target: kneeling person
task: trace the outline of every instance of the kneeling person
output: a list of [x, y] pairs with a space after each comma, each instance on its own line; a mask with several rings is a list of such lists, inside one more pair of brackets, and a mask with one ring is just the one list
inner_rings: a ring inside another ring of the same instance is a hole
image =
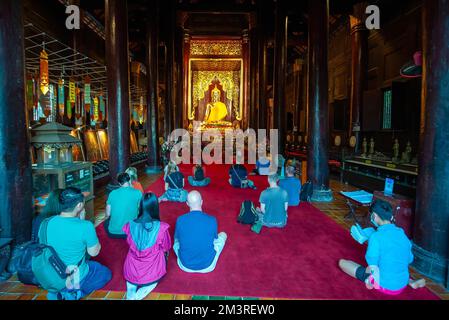
[[178, 265], [183, 271], [191, 273], [205, 273], [212, 272], [215, 268], [219, 257], [226, 243], [227, 237], [226, 233], [222, 232], [217, 235], [217, 221], [215, 217], [208, 215], [202, 211], [202, 205], [203, 201], [200, 193], [196, 191], [191, 191], [188, 196], [187, 203], [190, 208], [190, 212], [184, 215], [180, 216], [177, 220], [174, 237], [175, 239], [173, 248], [178, 258]]
[[[102, 248], [96, 234], [95, 228], [92, 222], [83, 220], [80, 216], [84, 217], [84, 197], [81, 191], [76, 188], [68, 188], [61, 193], [59, 198], [61, 211], [60, 215], [48, 219], [47, 228], [47, 244], [54, 248], [60, 259], [68, 266], [78, 266], [79, 289], [65, 289], [58, 294], [48, 293], [48, 300], [64, 298], [68, 300], [77, 300], [88, 295], [94, 291], [100, 289], [109, 282], [112, 276], [111, 271], [106, 267], [95, 261], [86, 261], [86, 253], [92, 257], [97, 256]], [[39, 239], [42, 244], [43, 229], [44, 224], [42, 224], [39, 231]]]
[[132, 187], [130, 176], [126, 173], [122, 173], [118, 175], [117, 180], [121, 187], [112, 191], [109, 195], [106, 207], [106, 217], [107, 219], [104, 224], [105, 230], [110, 238], [117, 238], [126, 239], [126, 235], [122, 230], [125, 224], [137, 218], [140, 204], [143, 194], [138, 190]]

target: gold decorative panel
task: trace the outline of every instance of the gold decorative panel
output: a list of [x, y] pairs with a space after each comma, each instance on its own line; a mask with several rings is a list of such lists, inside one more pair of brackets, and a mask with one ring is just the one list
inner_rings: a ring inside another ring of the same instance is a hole
[[243, 59], [190, 59], [189, 67], [188, 110], [188, 119], [191, 121], [195, 119], [195, 110], [198, 106], [199, 101], [205, 98], [205, 93], [209, 90], [209, 86], [217, 79], [221, 85], [227, 100], [231, 101], [236, 120], [242, 121], [242, 108], [243, 100], [241, 92], [243, 92]]
[[193, 56], [242, 56], [242, 44], [241, 40], [192, 40], [190, 43], [190, 55]]

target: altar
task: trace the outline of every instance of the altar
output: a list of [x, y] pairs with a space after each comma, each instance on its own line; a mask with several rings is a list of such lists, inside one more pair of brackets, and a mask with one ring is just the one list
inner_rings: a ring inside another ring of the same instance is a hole
[[186, 86], [184, 105], [184, 126], [191, 132], [198, 129], [202, 132], [210, 130], [218, 130], [223, 133], [227, 130], [245, 128], [247, 123], [246, 111], [247, 107], [246, 98], [248, 89], [244, 82], [247, 76], [247, 60], [245, 46], [243, 39], [213, 39], [193, 38], [188, 40], [188, 48], [185, 52], [185, 66], [188, 71], [184, 74]]

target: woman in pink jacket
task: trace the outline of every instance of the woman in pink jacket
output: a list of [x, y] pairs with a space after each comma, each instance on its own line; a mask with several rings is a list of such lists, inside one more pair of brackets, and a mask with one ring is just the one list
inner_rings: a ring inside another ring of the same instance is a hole
[[124, 267], [124, 277], [127, 282], [127, 300], [141, 300], [147, 296], [157, 285], [160, 280], [166, 273], [166, 268], [169, 251], [171, 247], [171, 239], [168, 230], [170, 226], [166, 223], [160, 221], [159, 212], [158, 199], [156, 195], [152, 193], [148, 193], [143, 196], [140, 207], [140, 213], [137, 219], [126, 224], [123, 229], [127, 236], [127, 241], [129, 245], [129, 251], [125, 260]]

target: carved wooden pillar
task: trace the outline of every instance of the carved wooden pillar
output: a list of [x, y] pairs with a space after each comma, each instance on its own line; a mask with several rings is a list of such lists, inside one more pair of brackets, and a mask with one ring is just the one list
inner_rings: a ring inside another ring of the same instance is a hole
[[358, 153], [360, 148], [361, 112], [363, 109], [363, 94], [365, 87], [367, 71], [368, 38], [368, 33], [364, 22], [366, 3], [359, 3], [354, 6], [354, 15], [350, 15], [351, 35], [351, 44], [352, 54], [351, 63], [352, 67], [351, 72], [351, 86], [350, 109], [350, 126], [349, 137], [353, 135], [356, 137], [355, 153]]
[[108, 100], [108, 124], [109, 146], [109, 155], [110, 175], [113, 181], [115, 181], [117, 174], [126, 170], [129, 165], [130, 147], [130, 122], [129, 89], [129, 66], [128, 43], [128, 35], [127, 2], [120, 0], [105, 0], [106, 23], [106, 52], [107, 74]]
[[449, 48], [447, 44], [449, 37], [449, 0], [425, 0], [423, 11], [423, 95], [422, 108], [426, 110], [426, 114], [420, 154], [416, 206], [416, 213], [414, 235], [414, 252], [415, 258], [414, 265], [418, 271], [441, 283], [448, 281], [447, 276], [449, 249], [449, 198], [447, 194], [449, 187], [448, 173], [449, 169], [449, 126], [449, 102], [446, 85], [449, 81]]
[[312, 201], [332, 201], [333, 197], [329, 185], [328, 149], [329, 145], [329, 117], [328, 94], [328, 42], [329, 0], [309, 0], [309, 42], [308, 46], [309, 50], [308, 75], [308, 106], [309, 110], [308, 139], [307, 171], [308, 179], [312, 182], [314, 191], [313, 192]]
[[0, 5], [0, 143], [0, 182], [2, 186], [0, 192], [0, 237], [9, 238], [14, 238], [16, 244], [21, 244], [30, 239], [31, 231], [31, 223], [33, 215], [32, 198], [32, 181], [28, 124], [25, 95], [24, 37], [23, 32], [23, 2], [15, 0], [1, 0]]
[[148, 72], [147, 91], [147, 120], [146, 124], [147, 128], [148, 148], [148, 170], [159, 170], [161, 165], [160, 148], [158, 136], [159, 129], [158, 125], [158, 52], [159, 44], [158, 33], [159, 1], [157, 0], [151, 13], [155, 16], [148, 21], [147, 27], [146, 48], [146, 63]]
[[278, 129], [279, 143], [279, 152], [283, 153], [285, 148], [286, 130], [286, 117], [285, 94], [285, 80], [287, 60], [287, 25], [288, 19], [282, 6], [281, 0], [277, 0], [275, 7], [275, 23], [274, 64], [274, 77], [273, 88], [274, 96], [273, 119], [273, 128]]

